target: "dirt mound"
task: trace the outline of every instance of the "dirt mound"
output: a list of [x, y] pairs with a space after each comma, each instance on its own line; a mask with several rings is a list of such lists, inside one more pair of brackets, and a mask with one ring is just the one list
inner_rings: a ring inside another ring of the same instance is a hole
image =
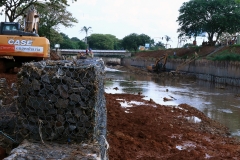
[[[109, 159], [114, 160], [129, 159], [156, 160], [154, 159], [167, 160], [165, 159], [171, 160], [182, 159], [186, 160], [201, 159], [236, 159], [240, 157], [239, 148], [240, 150], [239, 144], [235, 139], [225, 137], [228, 133], [227, 129], [220, 124], [208, 118], [201, 112], [190, 106], [183, 104], [177, 107], [169, 107], [158, 105], [151, 101], [142, 100], [142, 96], [138, 95], [124, 94], [106, 94], [108, 114], [108, 141], [110, 145], [109, 154]], [[120, 103], [126, 101], [131, 107], [127, 108], [121, 107]], [[142, 102], [137, 104], [131, 103], [131, 101]]]

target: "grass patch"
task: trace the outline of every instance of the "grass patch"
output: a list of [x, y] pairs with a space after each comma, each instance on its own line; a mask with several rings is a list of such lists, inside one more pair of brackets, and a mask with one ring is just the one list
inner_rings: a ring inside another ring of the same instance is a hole
[[[230, 51], [228, 50], [226, 51], [224, 51], [219, 53], [215, 55], [207, 56], [208, 61], [209, 60], [216, 61], [240, 61], [240, 54], [235, 53]], [[233, 51], [235, 49], [231, 50]]]

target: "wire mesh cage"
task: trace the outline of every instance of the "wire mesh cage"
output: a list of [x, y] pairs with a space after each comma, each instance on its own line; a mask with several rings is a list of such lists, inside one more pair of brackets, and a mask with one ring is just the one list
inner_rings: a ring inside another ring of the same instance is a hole
[[15, 134], [15, 126], [17, 118], [17, 100], [16, 102], [17, 95], [17, 91], [16, 86], [17, 85], [13, 84], [11, 86], [7, 84], [7, 82], [5, 78], [0, 78], [0, 123], [0, 146], [4, 147], [5, 148], [11, 148], [13, 143], [16, 143]]
[[[92, 58], [93, 59], [77, 60], [72, 60], [46, 61], [25, 63], [18, 75], [18, 82], [17, 86], [18, 90], [17, 103], [17, 108], [14, 121], [15, 122], [14, 131], [15, 138], [19, 143], [25, 139], [40, 142], [48, 141], [60, 143], [72, 143], [76, 144], [81, 143], [98, 143], [101, 151], [101, 157], [106, 157], [107, 152], [106, 145], [107, 118], [103, 79], [104, 75], [104, 63], [102, 59]], [[0, 87], [5, 85], [0, 84]]]

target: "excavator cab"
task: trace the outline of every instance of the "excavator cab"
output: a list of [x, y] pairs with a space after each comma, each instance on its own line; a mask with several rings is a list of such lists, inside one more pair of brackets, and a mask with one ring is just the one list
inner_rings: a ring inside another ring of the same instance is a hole
[[21, 67], [22, 63], [33, 61], [39, 61], [50, 58], [50, 43], [48, 39], [44, 37], [40, 37], [38, 34], [39, 16], [36, 9], [32, 5], [24, 17], [24, 27], [22, 28], [19, 23], [15, 22], [0, 22], [0, 73], [4, 72], [8, 72], [16, 67]]
[[160, 72], [165, 70], [166, 69], [164, 65], [163, 66], [163, 62], [162, 64], [159, 60], [159, 63], [158, 61], [156, 65], [154, 65], [154, 69], [156, 72]]
[[20, 30], [20, 26], [19, 23], [13, 22], [1, 22], [0, 25], [0, 33], [1, 35], [5, 35], [11, 33], [12, 30], [14, 33], [15, 33]]
[[39, 35], [35, 33], [27, 32], [21, 30], [20, 25], [19, 23], [15, 22], [1, 22], [0, 25], [0, 35], [12, 35], [27, 36], [32, 36], [39, 37]]
[[166, 64], [168, 56], [167, 54], [165, 55], [164, 55], [160, 58], [156, 60], [155, 64], [151, 65], [152, 66], [147, 66], [147, 70], [151, 72], [156, 72], [158, 73], [166, 71]]

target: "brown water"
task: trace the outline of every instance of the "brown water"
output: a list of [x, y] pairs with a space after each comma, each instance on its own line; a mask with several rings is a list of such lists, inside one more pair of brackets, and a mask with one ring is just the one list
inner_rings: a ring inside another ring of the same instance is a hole
[[[106, 78], [111, 79], [105, 82], [105, 93], [132, 93], [137, 94], [140, 92], [144, 95], [146, 100], [153, 99], [157, 103], [165, 105], [177, 105], [183, 103], [188, 104], [196, 108], [212, 119], [213, 119], [223, 124], [229, 128], [233, 136], [240, 138], [240, 97], [235, 96], [240, 93], [240, 88], [231, 86], [215, 85], [209, 82], [198, 80], [191, 80], [169, 79], [164, 78], [160, 79], [154, 79], [145, 75], [137, 75], [110, 69], [106, 68]], [[171, 99], [171, 101], [164, 101], [163, 98]], [[116, 87], [118, 88], [118, 90], [112, 89]]]

